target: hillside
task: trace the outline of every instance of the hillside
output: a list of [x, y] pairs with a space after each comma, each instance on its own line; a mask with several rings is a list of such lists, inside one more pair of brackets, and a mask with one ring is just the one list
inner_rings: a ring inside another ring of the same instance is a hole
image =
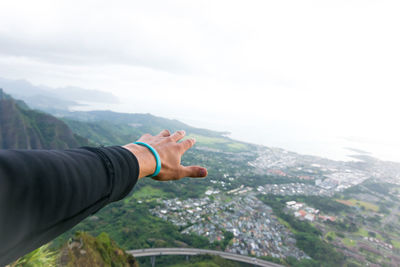
[[46, 245], [31, 252], [10, 265], [10, 267], [19, 266], [28, 266], [32, 267], [49, 266], [58, 266], [65, 267], [72, 266], [76, 267], [95, 266], [133, 267], [137, 267], [139, 266], [134, 257], [128, 254], [122, 249], [105, 233], [101, 233], [96, 238], [85, 232], [77, 232], [74, 236], [64, 243], [62, 247], [56, 250], [52, 250]]
[[94, 237], [89, 234], [82, 232], [78, 232], [62, 247], [59, 259], [60, 266], [110, 266], [121, 267], [125, 266], [130, 267], [137, 267], [139, 266], [134, 257], [128, 254], [115, 243], [106, 233], [102, 233], [96, 237]]
[[167, 128], [172, 131], [182, 129], [184, 128], [191, 132], [198, 134], [205, 135], [212, 137], [219, 137], [228, 132], [220, 132], [204, 129], [196, 128], [188, 125], [177, 120], [164, 118], [155, 116], [150, 114], [130, 113], [121, 113], [109, 111], [77, 111], [73, 112], [59, 111], [61, 116], [77, 120], [89, 122], [107, 121], [116, 123], [130, 125], [139, 128], [144, 131], [150, 132], [157, 131]]
[[29, 109], [28, 106], [21, 101], [16, 101], [6, 94], [0, 88], [0, 148], [7, 149], [53, 149], [62, 149], [82, 146], [88, 144], [88, 140], [72, 132], [64, 122], [50, 115], [37, 111]]
[[213, 151], [236, 152], [244, 152], [253, 150], [256, 146], [243, 142], [233, 140], [226, 136], [229, 132], [221, 132], [198, 128], [188, 125], [177, 120], [160, 117], [149, 114], [133, 113], [121, 113], [109, 111], [77, 111], [73, 112], [62, 110], [56, 110], [53, 114], [63, 120], [76, 133], [87, 138], [98, 145], [121, 145], [135, 140], [145, 133], [157, 134], [164, 129], [172, 131], [185, 130], [188, 137], [194, 137], [197, 141], [197, 147], [205, 148]]

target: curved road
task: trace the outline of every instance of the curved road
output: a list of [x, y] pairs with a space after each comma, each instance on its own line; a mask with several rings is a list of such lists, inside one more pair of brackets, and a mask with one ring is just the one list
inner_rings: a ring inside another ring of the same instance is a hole
[[236, 261], [247, 263], [260, 266], [271, 267], [282, 267], [282, 265], [277, 264], [255, 258], [236, 254], [219, 251], [213, 250], [200, 249], [192, 248], [151, 248], [153, 249], [148, 249], [130, 250], [126, 252], [136, 257], [154, 256], [167, 255], [197, 255], [204, 254], [217, 255], [223, 258]]

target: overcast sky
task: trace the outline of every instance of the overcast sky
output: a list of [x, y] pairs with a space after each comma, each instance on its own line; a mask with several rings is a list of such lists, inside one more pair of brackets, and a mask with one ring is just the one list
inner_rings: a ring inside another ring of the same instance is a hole
[[4, 1], [0, 2], [0, 76], [12, 79], [26, 79], [35, 84], [43, 84], [56, 87], [69, 85], [114, 92], [123, 103], [114, 109], [133, 112], [148, 112], [167, 117], [180, 119], [198, 126], [232, 130], [244, 137], [246, 131], [264, 133], [272, 130], [267, 127], [277, 127], [275, 135], [285, 131], [284, 137], [313, 134], [322, 136], [351, 137], [361, 141], [399, 145], [400, 127], [399, 119], [400, 109], [400, 1], [371, 0], [297, 1], [98, 1]]

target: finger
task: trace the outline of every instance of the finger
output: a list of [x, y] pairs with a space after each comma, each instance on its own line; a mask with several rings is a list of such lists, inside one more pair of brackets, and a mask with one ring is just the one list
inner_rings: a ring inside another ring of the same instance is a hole
[[181, 173], [183, 177], [187, 177], [198, 178], [206, 177], [208, 173], [207, 174], [207, 169], [199, 166], [181, 166]]
[[185, 152], [192, 147], [195, 143], [196, 142], [195, 139], [191, 138], [185, 140], [178, 144], [182, 148], [183, 152]]
[[185, 135], [185, 131], [181, 130], [182, 131], [178, 131], [173, 134], [170, 136], [172, 140], [176, 142], [182, 139]]
[[162, 131], [156, 136], [162, 137], [166, 137], [170, 136], [170, 132], [166, 129]]
[[144, 134], [140, 137], [138, 141], [145, 139], [147, 139], [151, 137], [151, 136], [153, 136], [148, 133]]

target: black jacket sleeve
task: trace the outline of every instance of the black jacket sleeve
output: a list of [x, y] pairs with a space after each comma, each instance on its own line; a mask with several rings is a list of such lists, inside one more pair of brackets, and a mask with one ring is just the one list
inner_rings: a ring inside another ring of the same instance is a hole
[[7, 264], [23, 255], [48, 242], [111, 202], [119, 200], [127, 195], [138, 180], [139, 168], [137, 159], [131, 152], [121, 147], [92, 148], [88, 147], [68, 150], [0, 150], [0, 266]]

